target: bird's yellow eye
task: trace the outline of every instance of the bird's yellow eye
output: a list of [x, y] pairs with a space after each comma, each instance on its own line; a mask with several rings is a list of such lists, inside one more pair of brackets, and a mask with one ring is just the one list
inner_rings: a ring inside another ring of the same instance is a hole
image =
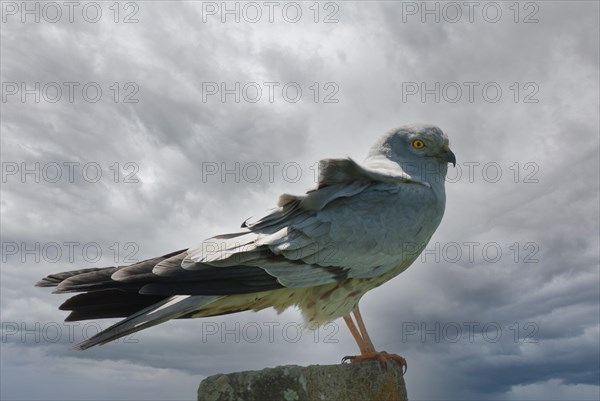
[[412, 144], [413, 148], [418, 149], [423, 149], [421, 148], [425, 147], [425, 143], [422, 140], [416, 139], [412, 141]]

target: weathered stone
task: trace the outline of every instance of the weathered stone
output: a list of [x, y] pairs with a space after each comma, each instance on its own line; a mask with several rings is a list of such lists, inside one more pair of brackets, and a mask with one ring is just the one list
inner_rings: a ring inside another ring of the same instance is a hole
[[306, 367], [294, 365], [282, 366], [260, 370], [210, 376], [201, 382], [198, 392], [198, 401], [342, 401], [407, 401], [407, 394], [401, 368], [395, 361], [388, 361], [386, 366], [382, 366], [378, 361], [354, 364], [323, 365], [313, 365]]

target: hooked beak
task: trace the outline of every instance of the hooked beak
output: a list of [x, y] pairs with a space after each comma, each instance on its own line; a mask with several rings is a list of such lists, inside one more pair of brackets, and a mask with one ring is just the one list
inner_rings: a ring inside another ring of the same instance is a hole
[[440, 156], [440, 159], [448, 163], [452, 163], [454, 168], [456, 164], [456, 157], [454, 153], [446, 146], [443, 149], [443, 151]]

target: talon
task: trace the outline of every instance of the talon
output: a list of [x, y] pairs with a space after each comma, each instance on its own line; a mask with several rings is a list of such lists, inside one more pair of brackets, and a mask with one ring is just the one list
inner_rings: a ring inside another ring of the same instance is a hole
[[356, 356], [346, 356], [342, 359], [342, 363], [349, 361], [352, 363], [360, 363], [366, 361], [373, 360], [377, 360], [382, 365], [384, 369], [387, 369], [387, 361], [390, 360], [396, 361], [402, 368], [402, 377], [406, 374], [408, 366], [406, 360], [402, 357], [396, 354], [390, 354], [384, 351], [380, 352], [370, 352], [366, 353]]
[[[389, 354], [385, 351], [379, 352], [375, 351], [373, 344], [367, 332], [359, 310], [358, 305], [357, 304], [350, 314], [343, 316], [344, 320], [348, 327], [352, 335], [357, 343], [360, 350], [361, 354], [357, 356], [347, 356], [342, 359], [342, 363], [349, 361], [352, 363], [358, 363], [370, 360], [377, 360], [384, 369], [387, 369], [387, 360], [390, 359], [394, 360], [400, 364], [402, 372], [402, 377], [407, 371], [407, 363], [404, 358], [396, 354]], [[356, 321], [356, 324], [352, 318], [352, 314]]]

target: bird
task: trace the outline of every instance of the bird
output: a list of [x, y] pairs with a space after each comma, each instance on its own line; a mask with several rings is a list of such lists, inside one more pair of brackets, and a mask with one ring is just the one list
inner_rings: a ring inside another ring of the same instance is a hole
[[65, 321], [110, 318], [125, 318], [104, 330], [74, 346], [80, 350], [107, 343], [124, 336], [176, 318], [200, 318], [250, 310], [257, 311], [271, 307], [280, 313], [293, 305], [301, 310], [305, 326], [311, 327], [343, 318], [360, 351], [359, 355], [344, 357], [343, 361], [355, 363], [371, 360], [394, 360], [406, 367], [406, 360], [398, 355], [376, 350], [368, 333], [358, 305], [363, 295], [406, 270], [425, 248], [442, 220], [446, 204], [445, 181], [449, 162], [456, 166], [456, 155], [450, 150], [448, 136], [437, 126], [427, 124], [412, 124], [390, 130], [375, 141], [362, 165], [349, 158], [320, 160], [317, 186], [302, 195], [282, 194], [277, 206], [263, 217], [244, 221], [239, 229], [206, 239], [198, 245], [129, 265], [100, 268], [88, 268], [52, 274], [35, 283], [40, 287], [56, 287], [54, 293], [79, 293], [66, 300], [58, 309], [70, 311]]

